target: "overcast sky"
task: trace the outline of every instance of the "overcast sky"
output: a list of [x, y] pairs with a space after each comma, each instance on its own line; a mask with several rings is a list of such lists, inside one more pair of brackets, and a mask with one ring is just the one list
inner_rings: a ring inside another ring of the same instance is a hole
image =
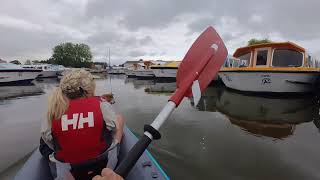
[[313, 54], [320, 55], [320, 0], [270, 0], [265, 2], [253, 0], [206, 0], [202, 1], [189, 0], [118, 0], [114, 1], [98, 0], [1, 0], [0, 9], [0, 58], [6, 60], [46, 59], [50, 57], [54, 46], [63, 42], [85, 43], [90, 46], [94, 57], [93, 61], [106, 61], [107, 50], [110, 46], [112, 64], [120, 64], [127, 60], [140, 59], [162, 59], [167, 60], [182, 59], [187, 50], [198, 35], [208, 26], [213, 26], [222, 37], [231, 55], [237, 47], [244, 46], [250, 38], [269, 38], [275, 41], [290, 41], [295, 42], [309, 50]]

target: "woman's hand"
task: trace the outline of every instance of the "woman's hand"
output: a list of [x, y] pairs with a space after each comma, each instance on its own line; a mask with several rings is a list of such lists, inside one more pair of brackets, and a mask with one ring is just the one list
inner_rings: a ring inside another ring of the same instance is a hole
[[95, 176], [92, 180], [123, 180], [123, 178], [117, 174], [112, 170], [108, 168], [104, 168], [101, 173], [101, 177], [100, 175]]

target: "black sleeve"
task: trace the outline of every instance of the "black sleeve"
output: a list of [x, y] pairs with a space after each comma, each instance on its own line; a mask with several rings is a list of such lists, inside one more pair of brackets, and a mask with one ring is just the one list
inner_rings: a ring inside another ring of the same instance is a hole
[[40, 139], [40, 143], [39, 150], [42, 155], [45, 159], [49, 160], [49, 155], [53, 153], [54, 152], [45, 142], [42, 138], [42, 136]]

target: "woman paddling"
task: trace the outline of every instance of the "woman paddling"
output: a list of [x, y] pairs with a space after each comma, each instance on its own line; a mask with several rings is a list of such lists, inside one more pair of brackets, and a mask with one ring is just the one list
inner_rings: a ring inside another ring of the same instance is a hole
[[53, 92], [49, 99], [47, 118], [42, 124], [42, 128], [41, 132], [42, 136], [40, 148], [40, 152], [48, 159], [55, 164], [56, 173], [54, 176], [58, 179], [90, 179], [96, 175], [100, 174], [102, 169], [106, 167], [112, 168], [116, 165], [118, 148], [122, 137], [124, 121], [122, 117], [115, 114], [111, 107], [110, 103], [105, 100], [101, 97], [94, 96], [95, 88], [95, 82], [92, 75], [88, 72], [84, 70], [76, 70], [64, 76], [61, 81], [58, 88]]

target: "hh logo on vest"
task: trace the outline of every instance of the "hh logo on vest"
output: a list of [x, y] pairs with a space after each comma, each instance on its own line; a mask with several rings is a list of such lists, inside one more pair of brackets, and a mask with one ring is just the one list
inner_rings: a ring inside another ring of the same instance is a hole
[[68, 119], [68, 116], [66, 115], [64, 115], [61, 117], [62, 131], [68, 131], [69, 126], [72, 125], [72, 129], [82, 129], [84, 128], [84, 124], [87, 123], [88, 125], [88, 127], [94, 127], [94, 116], [93, 112], [88, 112], [88, 116], [86, 117], [83, 116], [83, 113], [76, 113], [72, 115], [73, 117], [72, 119]]

